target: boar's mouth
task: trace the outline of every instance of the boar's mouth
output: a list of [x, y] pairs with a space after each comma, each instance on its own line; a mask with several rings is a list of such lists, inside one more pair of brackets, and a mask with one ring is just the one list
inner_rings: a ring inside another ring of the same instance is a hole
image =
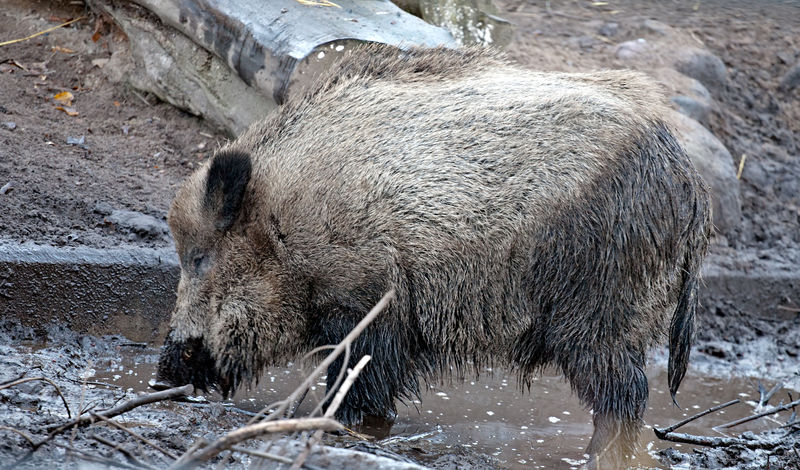
[[210, 389], [217, 389], [226, 399], [236, 385], [232, 376], [220, 374], [216, 364], [202, 338], [191, 338], [187, 340], [175, 341], [170, 333], [167, 338], [160, 354], [157, 372], [156, 381], [150, 386], [157, 390], [189, 384], [206, 393]]

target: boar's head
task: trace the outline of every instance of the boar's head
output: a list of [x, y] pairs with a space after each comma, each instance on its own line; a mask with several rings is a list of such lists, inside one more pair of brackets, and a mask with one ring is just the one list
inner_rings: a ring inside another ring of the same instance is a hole
[[159, 360], [155, 389], [192, 383], [199, 389], [217, 388], [225, 397], [240, 384], [251, 382], [263, 368], [298, 347], [299, 340], [296, 333], [303, 331], [302, 318], [290, 292], [294, 287], [285, 268], [285, 249], [272, 217], [260, 208], [251, 157], [248, 153], [224, 149], [187, 179], [176, 195], [169, 213], [169, 222], [180, 260], [181, 274], [169, 332]]

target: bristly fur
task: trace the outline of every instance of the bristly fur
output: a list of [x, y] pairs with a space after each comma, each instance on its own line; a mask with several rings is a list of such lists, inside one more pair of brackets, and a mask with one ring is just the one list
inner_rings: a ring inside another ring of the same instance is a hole
[[[394, 287], [398, 297], [353, 345], [353, 363], [366, 353], [374, 357], [347, 396], [336, 417], [351, 425], [368, 415], [392, 417], [395, 399], [416, 396], [420, 381], [473, 373], [494, 360], [514, 367], [524, 381], [547, 363], [559, 367], [582, 402], [594, 410], [595, 433], [588, 450], [596, 454], [621, 435], [620, 454], [629, 453], [647, 403], [648, 389], [644, 370], [647, 349], [665, 338], [669, 326], [671, 392], [676, 391], [687, 367], [700, 265], [706, 253], [710, 224], [708, 194], [692, 163], [663, 122], [662, 95], [645, 76], [625, 70], [570, 75], [527, 71], [484, 49], [400, 51], [380, 45], [353, 50], [305, 96], [292, 98], [275, 114], [254, 126], [220, 152], [250, 157], [252, 170], [238, 217], [225, 234], [218, 234], [202, 209], [208, 164], [188, 179], [174, 201], [169, 220], [184, 267], [172, 324], [176, 340], [203, 337], [221, 372], [256, 375], [267, 365], [280, 363], [314, 347], [339, 342], [387, 290]], [[209, 271], [192, 272], [191, 259], [209, 260]], [[327, 377], [334, 378], [341, 364], [335, 364]]]

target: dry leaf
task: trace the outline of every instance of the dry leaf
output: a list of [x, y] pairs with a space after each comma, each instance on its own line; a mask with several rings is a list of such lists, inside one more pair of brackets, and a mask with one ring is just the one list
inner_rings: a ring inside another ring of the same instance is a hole
[[59, 110], [63, 111], [65, 113], [69, 116], [76, 116], [79, 114], [74, 108], [70, 107], [57, 106], [56, 109]]
[[59, 103], [65, 106], [71, 106], [74, 97], [72, 93], [68, 91], [64, 91], [55, 95], [53, 99]]

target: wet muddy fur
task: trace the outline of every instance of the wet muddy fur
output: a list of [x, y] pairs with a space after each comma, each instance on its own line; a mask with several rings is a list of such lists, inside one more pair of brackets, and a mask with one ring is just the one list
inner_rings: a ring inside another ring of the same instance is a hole
[[[336, 414], [347, 425], [359, 424], [366, 414], [393, 420], [396, 400], [417, 396], [421, 382], [469, 376], [489, 364], [503, 363], [517, 370], [524, 383], [548, 363], [560, 368], [582, 403], [593, 410], [595, 431], [588, 449], [594, 455], [608, 446], [610, 463], [631, 452], [649, 396], [644, 364], [648, 348], [668, 338], [670, 347], [669, 384], [673, 397], [687, 368], [696, 309], [699, 267], [706, 252], [710, 226], [708, 193], [690, 161], [660, 118], [659, 94], [643, 76], [625, 71], [577, 75], [524, 72], [495, 54], [475, 49], [399, 52], [375, 46], [354, 52], [310, 94], [287, 103], [278, 114], [257, 124], [186, 181], [169, 215], [183, 269], [172, 333], [160, 361], [159, 378], [170, 381], [196, 380], [193, 373], [175, 371], [192, 366], [173, 351], [176, 343], [201, 340], [216, 364], [199, 383], [222, 381], [234, 387], [257, 376], [263, 367], [284, 362], [317, 346], [338, 343], [389, 288], [396, 289], [397, 299], [353, 344], [350, 367], [365, 354], [373, 356]], [[328, 370], [328, 386], [336, 379], [342, 360]], [[481, 102], [484, 89], [495, 90], [486, 100], [501, 97], [508, 101]], [[207, 270], [191, 267], [199, 252]], [[528, 89], [509, 80], [518, 73]]]

